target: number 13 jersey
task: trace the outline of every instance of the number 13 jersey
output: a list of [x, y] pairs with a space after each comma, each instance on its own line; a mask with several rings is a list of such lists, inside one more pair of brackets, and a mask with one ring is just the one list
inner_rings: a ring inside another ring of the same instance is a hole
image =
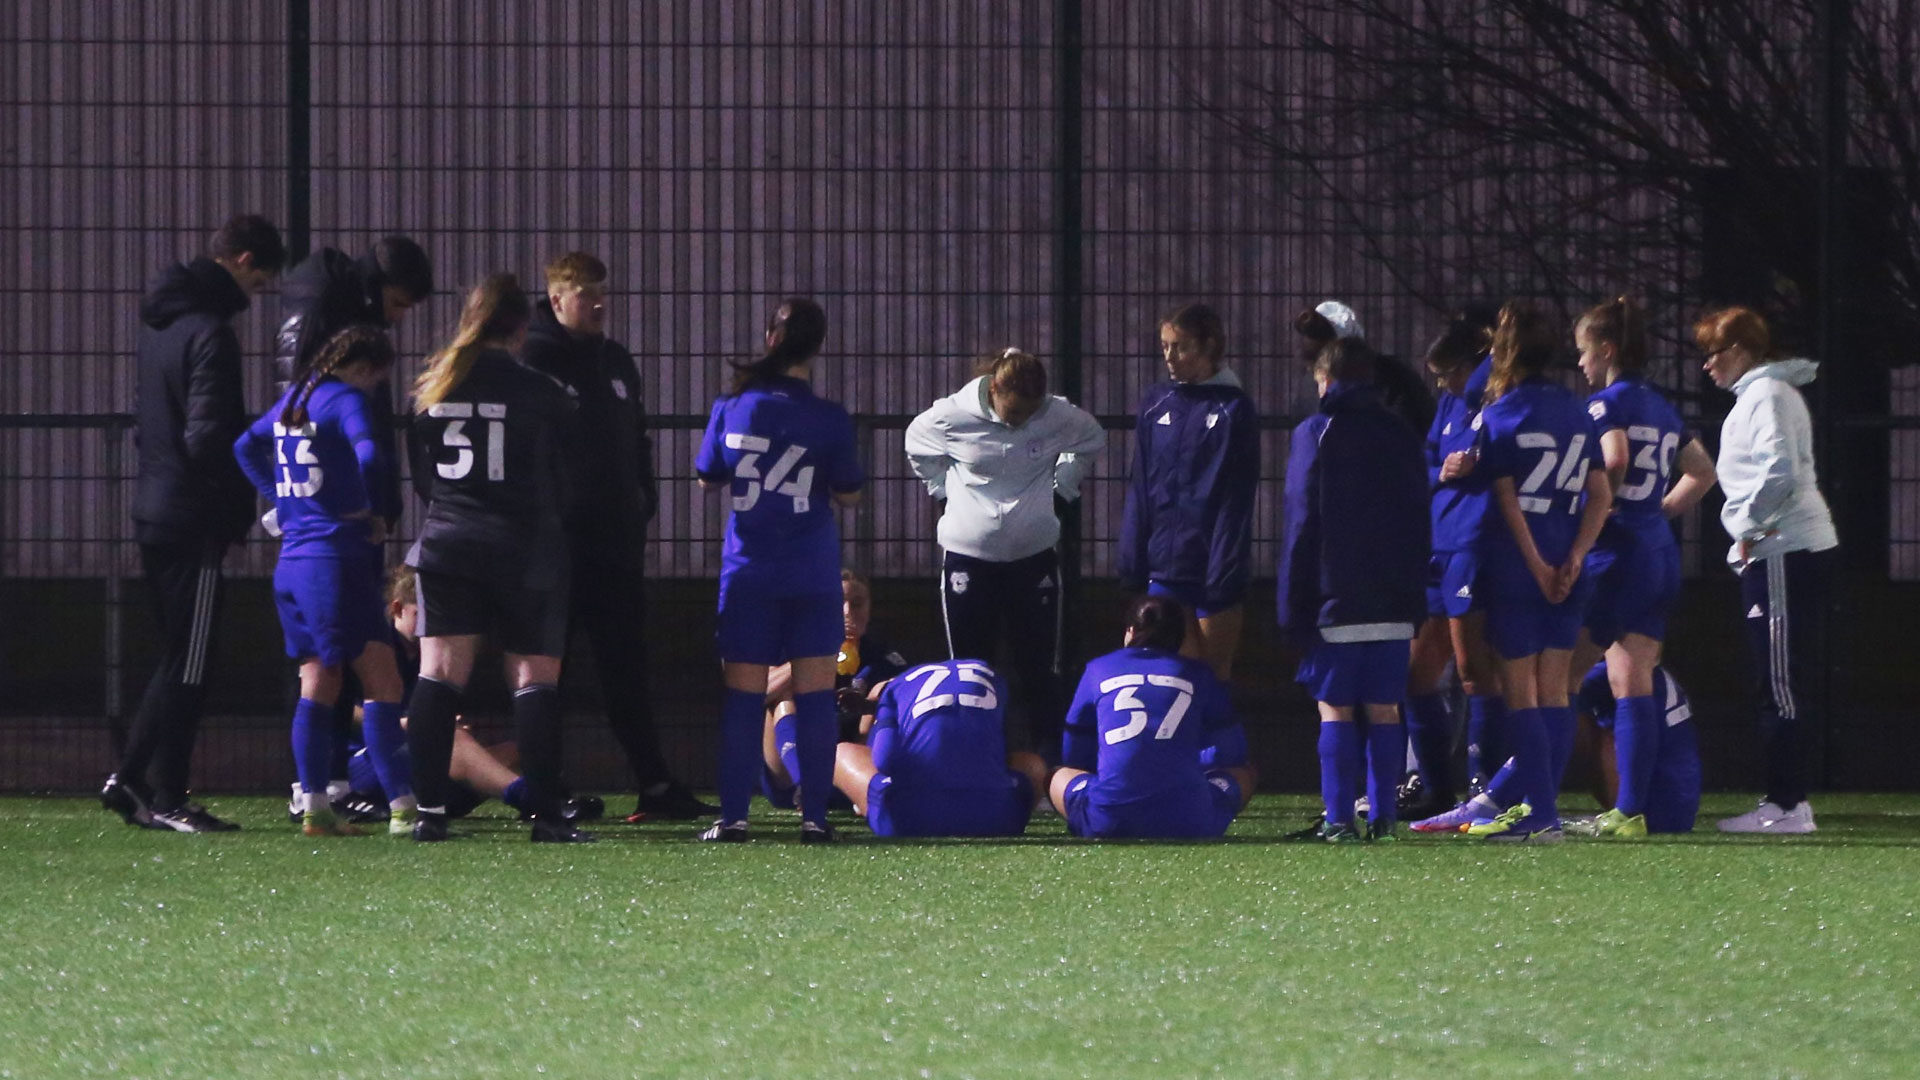
[[561, 515], [570, 491], [567, 465], [574, 406], [550, 377], [524, 367], [503, 350], [481, 349], [465, 379], [440, 402], [416, 412], [413, 419], [414, 483], [429, 508], [408, 562], [419, 569], [468, 578], [486, 578], [535, 587], [559, 582], [566, 565]]
[[867, 480], [856, 456], [853, 426], [845, 409], [815, 396], [806, 380], [784, 377], [757, 380], [741, 393], [716, 399], [695, 464], [696, 475], [705, 482], [729, 484], [732, 510], [723, 555], [722, 576], [735, 585], [748, 582], [767, 595], [796, 596], [840, 592], [840, 537], [830, 495], [859, 491]]

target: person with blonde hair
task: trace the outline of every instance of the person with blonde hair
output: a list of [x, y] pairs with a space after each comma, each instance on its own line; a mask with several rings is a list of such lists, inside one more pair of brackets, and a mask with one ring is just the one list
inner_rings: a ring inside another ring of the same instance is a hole
[[1737, 398], [1722, 427], [1717, 472], [1726, 498], [1719, 519], [1733, 542], [1726, 558], [1739, 577], [1748, 644], [1757, 677], [1757, 704], [1766, 758], [1767, 790], [1754, 810], [1718, 822], [1721, 832], [1803, 834], [1817, 829], [1807, 794], [1806, 732], [1814, 728], [1810, 713], [1819, 705], [1814, 683], [1824, 665], [1820, 631], [1838, 540], [1829, 508], [1818, 487], [1810, 414], [1798, 388], [1812, 382], [1818, 368], [1814, 360], [1785, 358], [1776, 350], [1766, 320], [1750, 308], [1732, 307], [1707, 314], [1694, 326], [1695, 340], [1707, 357], [1703, 368], [1719, 388], [1732, 391]]
[[937, 401], [909, 424], [904, 442], [910, 464], [934, 497], [945, 501], [937, 532], [942, 551], [941, 606], [950, 659], [982, 658], [1002, 665], [1026, 714], [1032, 746], [1051, 758], [1058, 753], [1064, 691], [1061, 670], [1063, 596], [1057, 546], [1061, 531], [1054, 500], [1075, 501], [1090, 458], [1104, 448], [1107, 436], [1097, 420], [1061, 396], [1049, 394], [1046, 368], [1031, 354], [1010, 347], [982, 361], [976, 377], [954, 394]]
[[606, 264], [590, 253], [570, 250], [545, 266], [546, 296], [536, 301], [521, 360], [562, 384], [577, 406], [574, 422], [583, 454], [578, 496], [566, 523], [573, 568], [571, 619], [590, 641], [608, 724], [633, 776], [638, 801], [629, 823], [649, 818], [692, 819], [714, 812], [673, 775], [660, 748], [651, 701], [646, 629], [648, 605], [643, 571], [646, 534], [659, 500], [641, 376], [630, 352], [606, 333], [610, 276]]
[[492, 637], [504, 651], [517, 741], [530, 794], [535, 842], [579, 842], [593, 839], [563, 819], [559, 679], [567, 629], [568, 547], [562, 522], [570, 488], [572, 404], [556, 383], [515, 360], [531, 318], [531, 306], [512, 274], [493, 274], [470, 291], [452, 342], [433, 355], [414, 386], [414, 482], [428, 505], [421, 531], [406, 560], [416, 571], [422, 668], [411, 702], [408, 736], [418, 807], [414, 839], [428, 842], [447, 839], [446, 810], [455, 722], [483, 635]]

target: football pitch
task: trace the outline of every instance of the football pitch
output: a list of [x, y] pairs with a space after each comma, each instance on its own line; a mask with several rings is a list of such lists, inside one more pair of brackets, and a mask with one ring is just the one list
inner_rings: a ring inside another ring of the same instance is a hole
[[[849, 821], [839, 847], [799, 846], [792, 815], [759, 814], [749, 846], [694, 844], [686, 824], [603, 825], [598, 846], [535, 846], [496, 803], [464, 822], [464, 841], [429, 848], [385, 837], [315, 841], [298, 837], [273, 799], [209, 799], [209, 807], [247, 825], [236, 835], [160, 835], [126, 828], [86, 799], [0, 799], [0, 1077], [841, 1077], [1566, 1077], [1571, 1076], [1914, 1077], [1920, 1069], [1920, 796], [1817, 797], [1821, 833], [1807, 838], [1692, 837], [1523, 848], [1444, 838], [1341, 847], [1277, 842], [1314, 813], [1305, 797], [1260, 797], [1223, 843], [1096, 845], [1066, 839], [1059, 818], [1041, 815], [1025, 839], [995, 842], [878, 843]], [[1709, 798], [1702, 820], [1747, 808], [1742, 798]]]

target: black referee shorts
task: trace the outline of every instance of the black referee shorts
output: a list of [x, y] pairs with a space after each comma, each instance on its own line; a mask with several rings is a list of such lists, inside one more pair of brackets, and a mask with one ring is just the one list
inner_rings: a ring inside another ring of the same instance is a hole
[[420, 637], [486, 636], [506, 652], [521, 655], [559, 657], [564, 654], [568, 627], [568, 582], [563, 579], [553, 585], [537, 588], [419, 569], [416, 575], [418, 606], [416, 634]]

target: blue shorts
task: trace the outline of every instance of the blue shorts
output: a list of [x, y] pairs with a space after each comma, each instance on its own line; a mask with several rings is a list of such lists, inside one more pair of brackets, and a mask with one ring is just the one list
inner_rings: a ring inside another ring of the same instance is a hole
[[1242, 795], [1238, 781], [1226, 769], [1206, 772], [1206, 783], [1196, 790], [1180, 791], [1154, 801], [1106, 805], [1095, 802], [1090, 789], [1098, 776], [1091, 773], [1075, 778], [1064, 791], [1067, 827], [1071, 836], [1093, 838], [1213, 838], [1223, 835], [1241, 808]]
[[1521, 581], [1506, 577], [1483, 582], [1489, 595], [1485, 597], [1487, 641], [1501, 658], [1511, 660], [1531, 656], [1550, 649], [1571, 650], [1577, 642], [1584, 616], [1593, 592], [1594, 581], [1583, 571], [1569, 598], [1558, 605], [1549, 604], [1530, 575]]
[[1022, 835], [1028, 823], [1035, 799], [1030, 781], [1022, 774], [1009, 772], [1007, 786], [992, 790], [917, 790], [896, 785], [887, 774], [876, 774], [869, 783], [867, 801], [867, 820], [876, 837], [981, 837]]
[[1684, 833], [1692, 831], [1698, 811], [1702, 782], [1702, 773], [1693, 724], [1685, 722], [1663, 726], [1644, 811], [1649, 833]]
[[1427, 590], [1428, 615], [1432, 617], [1462, 618], [1477, 607], [1475, 588], [1479, 570], [1478, 553], [1467, 551], [1456, 552], [1434, 551], [1430, 557]]
[[1604, 648], [1631, 632], [1659, 640], [1665, 639], [1667, 618], [1679, 595], [1681, 586], [1681, 570], [1678, 546], [1669, 544], [1656, 548], [1631, 546], [1618, 550], [1594, 549], [1585, 563], [1582, 576], [1593, 580], [1593, 596], [1584, 621], [1594, 642]]
[[274, 571], [274, 593], [288, 657], [297, 660], [316, 658], [325, 666], [343, 666], [359, 656], [369, 641], [388, 641], [381, 577], [368, 560], [357, 558], [295, 557], [280, 559]]
[[1221, 612], [1237, 607], [1244, 597], [1237, 597], [1227, 604], [1211, 607], [1204, 605], [1204, 587], [1189, 583], [1167, 583], [1155, 580], [1149, 582], [1147, 595], [1174, 599], [1189, 609], [1198, 618], [1209, 618]]
[[1321, 641], [1313, 646], [1299, 666], [1295, 679], [1306, 687], [1315, 701], [1344, 708], [1367, 704], [1380, 705], [1399, 704], [1405, 697], [1410, 668], [1410, 642], [1404, 639], [1369, 642], [1335, 643]]
[[798, 658], [836, 655], [845, 638], [844, 601], [841, 591], [797, 596], [767, 597], [751, 586], [734, 589], [724, 577], [720, 589], [717, 646], [722, 661], [773, 666]]

